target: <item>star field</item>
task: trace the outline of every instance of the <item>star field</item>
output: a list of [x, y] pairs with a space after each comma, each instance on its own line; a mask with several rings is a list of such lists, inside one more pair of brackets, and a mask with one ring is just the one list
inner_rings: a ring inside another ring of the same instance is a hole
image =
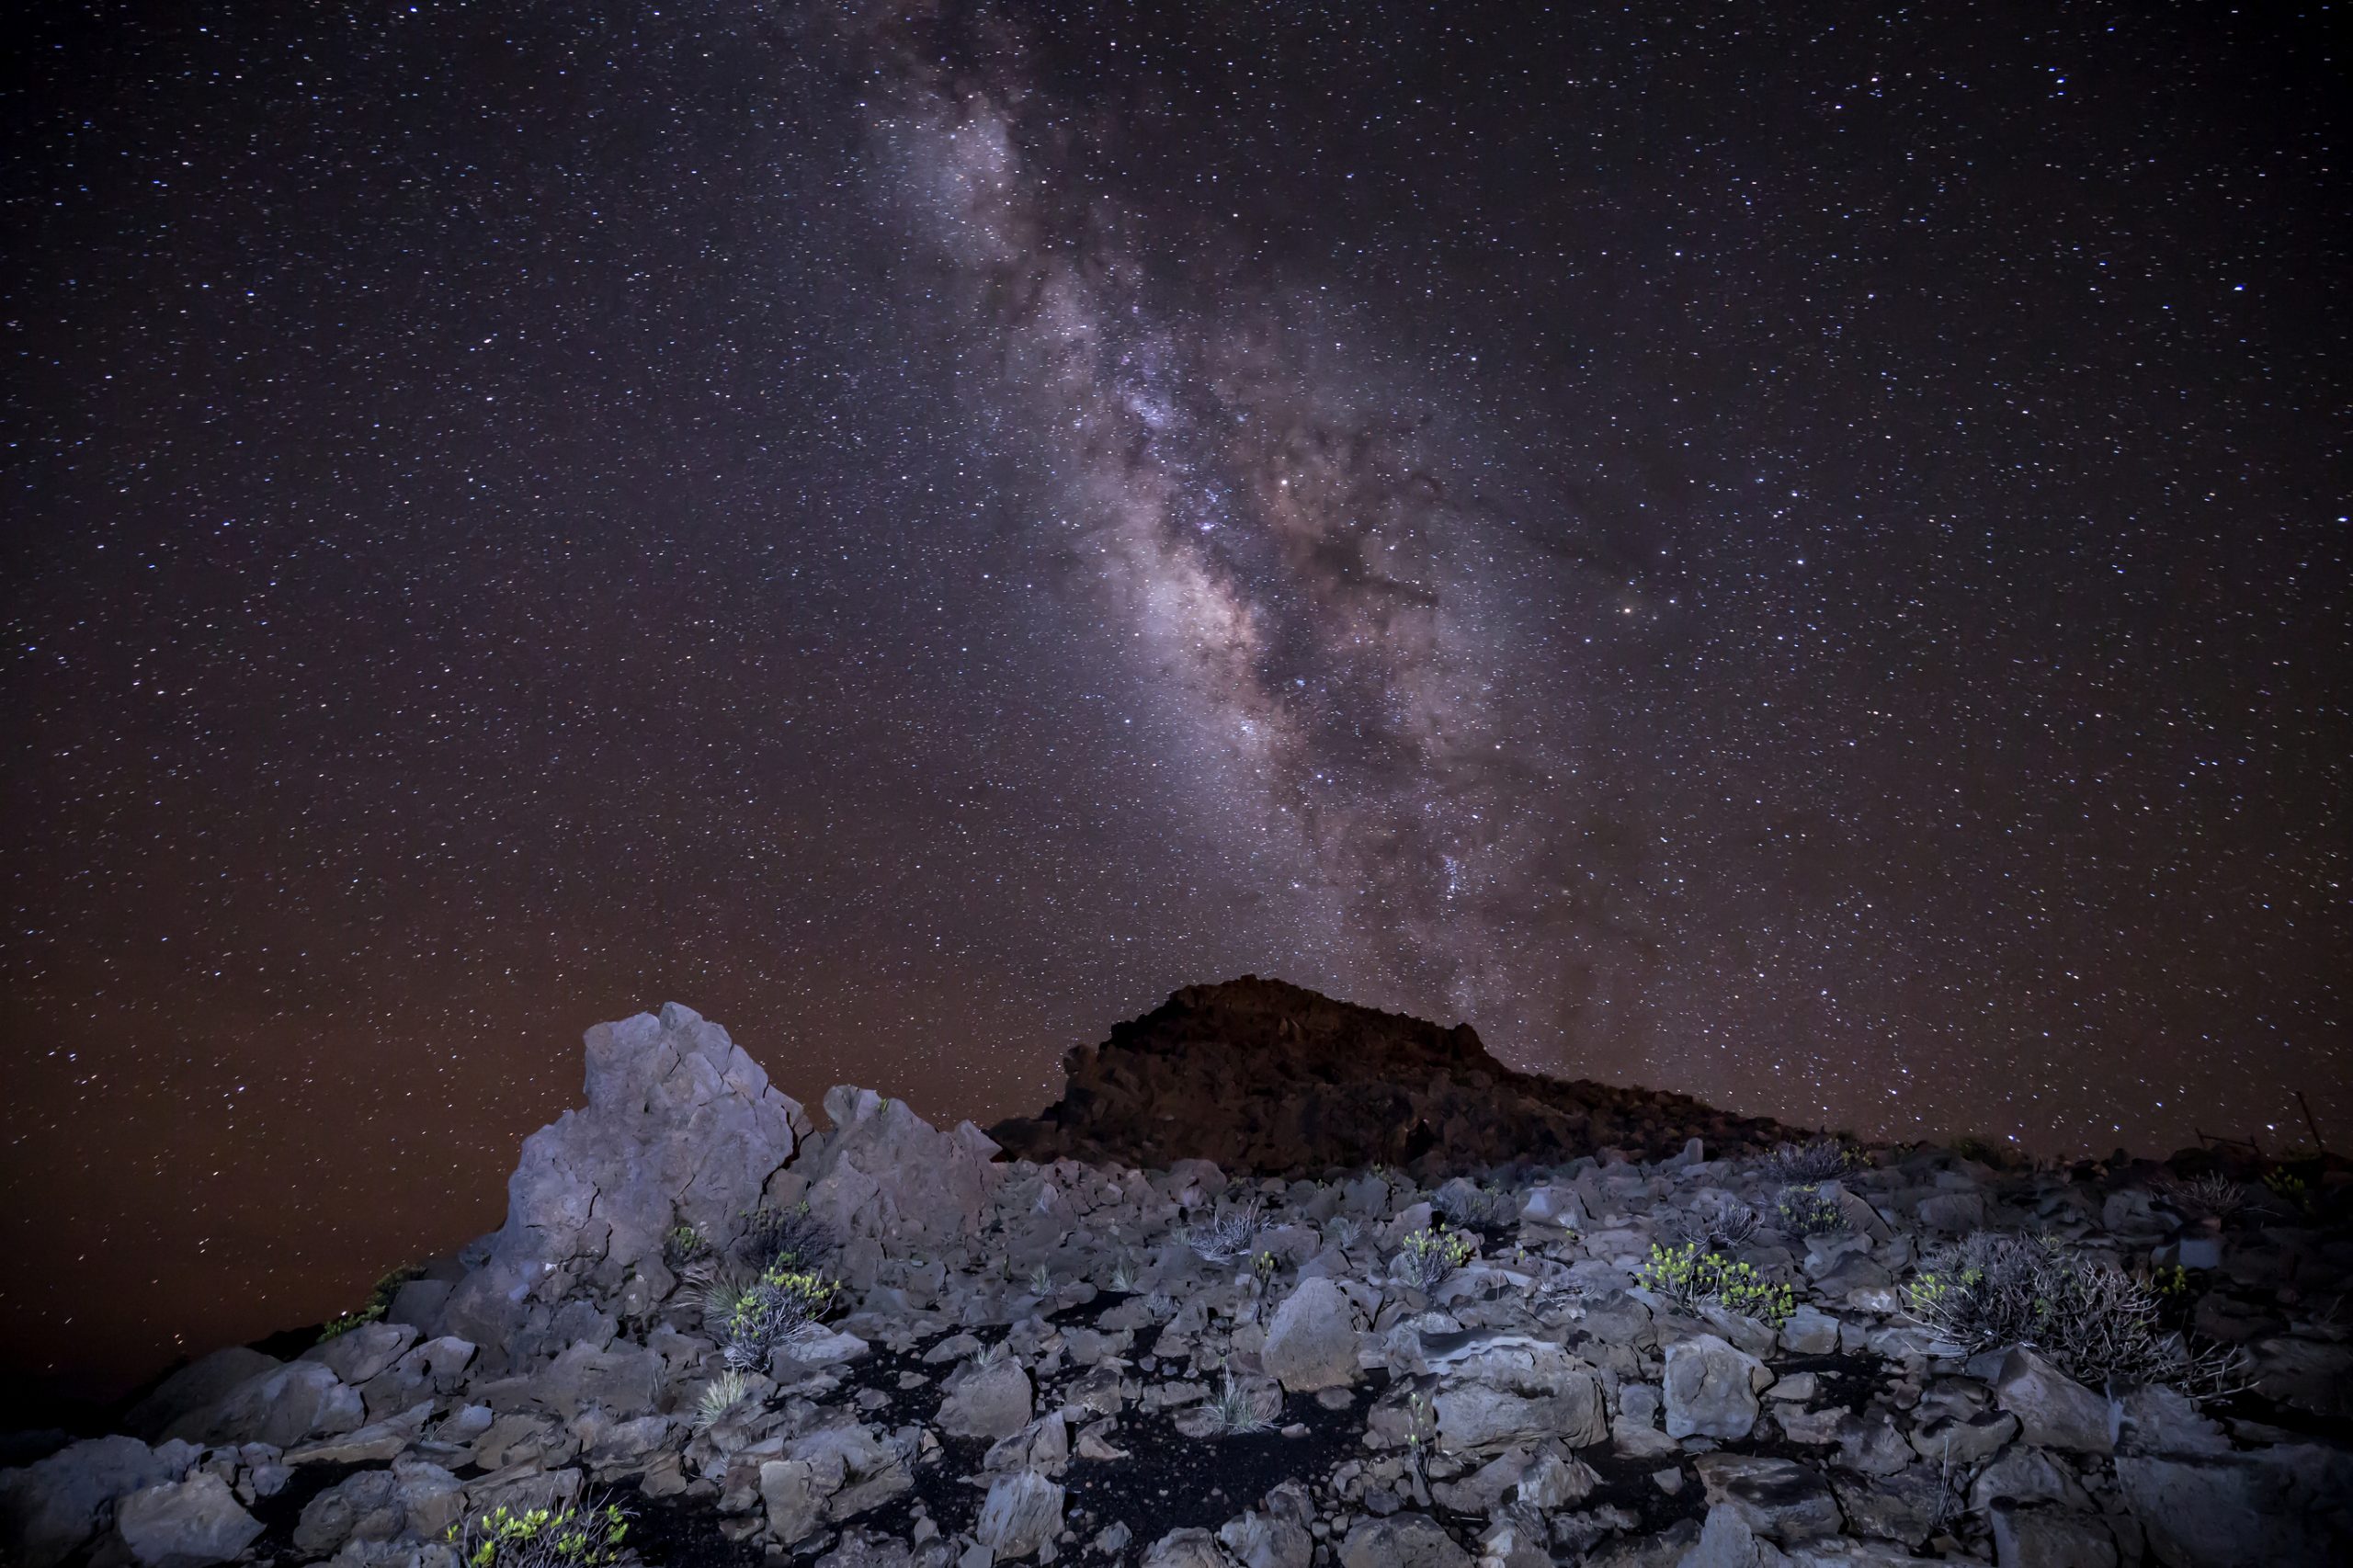
[[1880, 1137], [1988, 1134], [2040, 1153], [2302, 1135], [2294, 1090], [2347, 1142], [2347, 516], [2342, 85], [2325, 12], [1800, 7], [779, 6], [695, 0], [664, 6], [54, 7], [7, 66], [7, 522], [0, 580], [6, 776], [0, 1324], [12, 1367], [118, 1384], [176, 1353], [334, 1313], [385, 1267], [494, 1226], [518, 1139], [575, 1098], [580, 1029], [675, 997], [722, 1022], [797, 1096], [850, 1080], [983, 1120], [1051, 1099], [1061, 1052], [1188, 983], [1255, 971], [1478, 1029], [1501, 1058]]

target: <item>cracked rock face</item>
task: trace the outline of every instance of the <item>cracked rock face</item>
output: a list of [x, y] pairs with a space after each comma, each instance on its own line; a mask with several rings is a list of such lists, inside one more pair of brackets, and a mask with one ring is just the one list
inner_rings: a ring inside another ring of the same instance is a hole
[[529, 1138], [509, 1184], [509, 1215], [490, 1244], [488, 1259], [453, 1290], [444, 1320], [450, 1331], [483, 1345], [503, 1343], [519, 1320], [526, 1299], [554, 1300], [578, 1286], [615, 1296], [634, 1273], [658, 1271], [664, 1237], [674, 1226], [694, 1225], [714, 1238], [726, 1238], [757, 1203], [770, 1176], [790, 1161], [810, 1125], [799, 1104], [769, 1085], [766, 1073], [716, 1024], [673, 1002], [659, 1012], [597, 1026], [585, 1035], [585, 1103]]

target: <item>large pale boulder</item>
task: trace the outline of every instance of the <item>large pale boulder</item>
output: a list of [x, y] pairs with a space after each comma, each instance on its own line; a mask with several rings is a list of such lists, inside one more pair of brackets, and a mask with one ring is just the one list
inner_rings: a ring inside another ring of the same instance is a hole
[[758, 1201], [769, 1178], [791, 1158], [810, 1126], [799, 1104], [771, 1085], [765, 1072], [719, 1026], [673, 1002], [659, 1011], [595, 1027], [585, 1036], [585, 1102], [530, 1136], [510, 1179], [508, 1218], [489, 1243], [487, 1258], [456, 1286], [443, 1312], [443, 1327], [485, 1346], [503, 1346], [523, 1317], [527, 1300], [555, 1301], [584, 1286], [604, 1295], [618, 1295], [635, 1269], [657, 1269], [664, 1238], [676, 1225], [696, 1225], [713, 1237], [726, 1237]]
[[1440, 1446], [1449, 1452], [1483, 1453], [1519, 1444], [1533, 1445], [1556, 1437], [1574, 1448], [1597, 1443], [1608, 1437], [1608, 1422], [1599, 1379], [1592, 1368], [1554, 1345], [1523, 1340], [1494, 1343], [1442, 1365], [1440, 1385], [1432, 1399]]
[[1328, 1278], [1304, 1278], [1274, 1312], [1261, 1354], [1263, 1368], [1290, 1392], [1310, 1392], [1352, 1384], [1358, 1378], [1358, 1335], [1352, 1305], [1341, 1289]]
[[226, 1483], [211, 1471], [198, 1471], [184, 1481], [167, 1483], [136, 1492], [118, 1504], [116, 1532], [131, 1559], [144, 1568], [204, 1568], [235, 1560], [263, 1531], [263, 1526], [240, 1506]]
[[823, 1108], [834, 1129], [818, 1139], [787, 1179], [785, 1197], [798, 1196], [838, 1236], [917, 1245], [952, 1241], [974, 1233], [1003, 1174], [996, 1144], [969, 1120], [944, 1133], [918, 1116], [905, 1101], [844, 1085], [826, 1093]]

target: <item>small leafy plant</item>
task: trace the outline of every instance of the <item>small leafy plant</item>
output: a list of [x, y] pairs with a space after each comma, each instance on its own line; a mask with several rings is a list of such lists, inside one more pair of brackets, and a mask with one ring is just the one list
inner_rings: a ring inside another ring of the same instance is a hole
[[775, 1350], [806, 1335], [838, 1301], [842, 1287], [824, 1275], [780, 1267], [771, 1267], [736, 1298], [722, 1321], [723, 1352], [728, 1367], [743, 1371], [764, 1369]]
[[1852, 1229], [1842, 1206], [1822, 1193], [1818, 1185], [1800, 1184], [1782, 1187], [1775, 1201], [1776, 1227], [1791, 1239], [1843, 1233]]
[[1646, 1261], [1636, 1271], [1636, 1284], [1690, 1310], [1710, 1302], [1779, 1328], [1793, 1314], [1795, 1304], [1792, 1286], [1772, 1282], [1747, 1263], [1730, 1259], [1716, 1252], [1702, 1252], [1696, 1244], [1672, 1248], [1654, 1244]]
[[1042, 1298], [1052, 1294], [1055, 1287], [1051, 1271], [1047, 1264], [1040, 1262], [1033, 1267], [1029, 1276], [1027, 1282], [1031, 1294]]
[[712, 1250], [708, 1237], [697, 1226], [681, 1223], [665, 1233], [663, 1250], [665, 1266], [675, 1274], [681, 1274], [699, 1259], [708, 1256]]
[[1391, 1265], [1393, 1278], [1426, 1293], [1466, 1264], [1476, 1252], [1476, 1244], [1464, 1233], [1433, 1226], [1409, 1233]]
[[451, 1527], [447, 1538], [464, 1568], [610, 1568], [634, 1560], [624, 1542], [629, 1529], [626, 1514], [617, 1505], [608, 1504], [513, 1511], [504, 1506]]

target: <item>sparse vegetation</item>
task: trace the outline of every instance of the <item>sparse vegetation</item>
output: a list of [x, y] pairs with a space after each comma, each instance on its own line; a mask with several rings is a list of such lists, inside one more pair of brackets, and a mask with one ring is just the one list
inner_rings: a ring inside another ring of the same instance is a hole
[[1800, 1240], [1809, 1236], [1844, 1233], [1852, 1228], [1841, 1205], [1810, 1183], [1783, 1187], [1775, 1202], [1776, 1227], [1791, 1239]]
[[682, 1277], [695, 1262], [710, 1256], [712, 1250], [709, 1239], [699, 1228], [690, 1224], [678, 1224], [665, 1234], [663, 1251], [664, 1264], [674, 1273]]
[[1205, 1261], [1217, 1264], [1229, 1263], [1251, 1255], [1262, 1228], [1261, 1205], [1256, 1199], [1199, 1221], [1180, 1227], [1176, 1233], [1180, 1241]]
[[2188, 1217], [2227, 1219], [2245, 1205], [2247, 1194], [2242, 1184], [2218, 1172], [2188, 1178], [2165, 1180], [2159, 1187], [2165, 1199]]
[[1684, 1236], [1710, 1251], [1732, 1250], [1752, 1240], [1760, 1227], [1760, 1218], [1753, 1208], [1726, 1193], [1704, 1194], [1680, 1226]]
[[1765, 1161], [1767, 1174], [1783, 1184], [1812, 1184], [1836, 1179], [1862, 1162], [1859, 1153], [1841, 1139], [1824, 1136], [1801, 1142], [1781, 1143]]
[[2069, 1376], [2094, 1389], [2103, 1388], [2110, 1379], [2170, 1384], [2196, 1398], [2211, 1398], [2231, 1392], [2241, 1383], [2241, 1357], [2224, 1346], [2193, 1350], [2184, 1335], [2164, 1329], [2158, 1292], [2109, 1263], [2072, 1256], [2050, 1239], [1981, 1231], [1934, 1254], [1905, 1292], [1910, 1315], [1966, 1352], [2019, 1344], [2034, 1347]]
[[764, 1369], [773, 1352], [813, 1330], [839, 1300], [840, 1285], [820, 1274], [778, 1267], [764, 1271], [751, 1286], [739, 1294], [722, 1319], [723, 1352], [728, 1366], [740, 1370]]
[[452, 1527], [446, 1540], [455, 1548], [461, 1568], [611, 1568], [635, 1561], [635, 1554], [625, 1544], [629, 1528], [626, 1515], [617, 1504], [606, 1503], [572, 1507], [512, 1510], [503, 1506]]
[[1362, 1227], [1357, 1220], [1347, 1215], [1336, 1215], [1323, 1223], [1322, 1237], [1325, 1244], [1345, 1251], [1356, 1245], [1361, 1238]]
[[420, 1266], [405, 1265], [388, 1271], [378, 1278], [363, 1306], [322, 1325], [317, 1343], [324, 1344], [365, 1324], [383, 1320], [402, 1286], [421, 1276], [424, 1271]]
[[1219, 1388], [1209, 1396], [1207, 1407], [1211, 1414], [1213, 1436], [1222, 1437], [1245, 1436], [1270, 1429], [1271, 1424], [1258, 1414], [1248, 1391], [1236, 1384], [1230, 1371], [1222, 1376]]
[[1654, 1244], [1647, 1260], [1636, 1269], [1636, 1284], [1692, 1311], [1710, 1302], [1779, 1328], [1795, 1312], [1794, 1290], [1789, 1284], [1775, 1284], [1748, 1264], [1689, 1244], [1671, 1248]]
[[705, 1386], [698, 1399], [693, 1422], [696, 1431], [707, 1430], [745, 1398], [748, 1390], [748, 1382], [744, 1372], [731, 1366]]
[[822, 1268], [837, 1250], [838, 1241], [829, 1226], [813, 1213], [805, 1200], [790, 1208], [763, 1207], [747, 1212], [737, 1245], [738, 1259], [754, 1269], [764, 1271], [777, 1267], [811, 1272]]
[[1393, 1278], [1427, 1292], [1467, 1263], [1476, 1254], [1476, 1244], [1464, 1233], [1435, 1226], [1409, 1233], [1391, 1265]]
[[1040, 1262], [1031, 1269], [1027, 1281], [1030, 1293], [1040, 1298], [1051, 1296], [1055, 1288], [1051, 1270], [1047, 1264]]

